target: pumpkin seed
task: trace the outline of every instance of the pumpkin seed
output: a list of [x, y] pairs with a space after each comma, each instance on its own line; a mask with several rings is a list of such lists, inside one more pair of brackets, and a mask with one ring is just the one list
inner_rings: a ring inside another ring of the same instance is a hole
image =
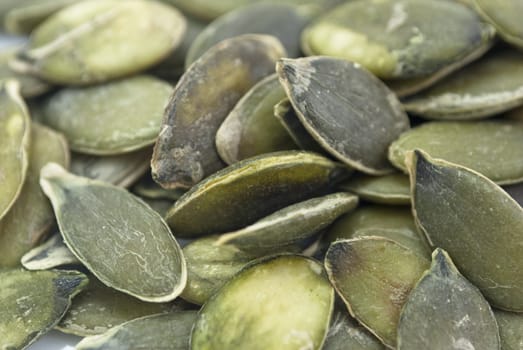
[[109, 83], [89, 87], [65, 88], [48, 98], [45, 102], [43, 108], [43, 123], [63, 133], [67, 138], [72, 150], [77, 152], [98, 155], [115, 155], [138, 150], [154, 143], [160, 128], [164, 108], [172, 92], [172, 88], [169, 84], [153, 77], [144, 75], [140, 75]]
[[345, 303], [351, 315], [389, 347], [396, 347], [396, 331], [401, 310], [411, 290], [424, 271], [430, 265], [428, 260], [419, 256], [403, 246], [390, 240], [380, 237], [363, 237], [354, 239], [337, 241], [332, 244], [327, 252], [325, 259], [325, 266], [330, 280], [336, 290]]
[[501, 120], [474, 122], [431, 122], [425, 123], [401, 135], [399, 139], [393, 142], [389, 149], [389, 159], [395, 166], [404, 171], [406, 170], [405, 159], [406, 153], [417, 148], [427, 152], [430, 156], [443, 159], [469, 168], [479, 172], [499, 184], [507, 184], [520, 182], [523, 178], [523, 123], [517, 121]]
[[175, 201], [179, 199], [187, 190], [181, 189], [175, 189], [169, 190], [163, 188], [154, 181], [149, 173], [143, 176], [132, 188], [132, 191], [142, 197], [153, 199], [169, 199], [171, 205], [173, 200]]
[[347, 349], [354, 350], [385, 350], [384, 345], [364, 328], [348, 316], [347, 312], [345, 310], [335, 312], [324, 344], [322, 350], [343, 350]]
[[363, 174], [356, 174], [348, 180], [340, 185], [340, 189], [352, 192], [358, 195], [360, 198], [370, 202], [382, 204], [396, 204], [403, 205], [410, 204], [410, 188], [408, 177], [400, 173], [394, 173], [376, 177]]
[[159, 62], [179, 44], [185, 31], [186, 25], [184, 17], [174, 8], [155, 1], [134, 0], [130, 1], [107, 0], [103, 1], [82, 1], [63, 9], [46, 20], [33, 31], [28, 49], [21, 53], [16, 66], [23, 71], [29, 71], [46, 80], [62, 84], [88, 84], [107, 81], [141, 71]]
[[79, 0], [38, 0], [36, 1], [24, 1], [14, 8], [8, 11], [5, 15], [4, 21], [4, 26], [7, 32], [15, 34], [28, 35], [40, 24], [50, 16], [63, 8], [76, 2]]
[[398, 350], [419, 349], [462, 349], [489, 350], [500, 349], [500, 338], [497, 323], [491, 308], [478, 289], [463, 277], [459, 272], [446, 252], [438, 248], [433, 252], [431, 265], [429, 270], [425, 272], [411, 292], [402, 310], [398, 327]]
[[492, 305], [508, 310], [523, 311], [523, 278], [519, 268], [523, 263], [523, 257], [520, 253], [519, 244], [514, 244], [523, 240], [523, 209], [502, 189], [482, 175], [470, 169], [441, 160], [433, 159], [423, 152], [417, 150], [410, 154], [408, 160], [413, 202], [413, 210], [417, 225], [426, 236], [432, 246], [439, 247], [447, 251], [463, 275], [479, 288]]
[[289, 99], [288, 98], [284, 98], [274, 106], [274, 114], [293, 140], [301, 149], [314, 152], [325, 155], [327, 154], [318, 143], [309, 133], [298, 118]]
[[220, 125], [242, 95], [261, 79], [273, 72], [275, 63], [278, 58], [285, 55], [285, 51], [277, 39], [262, 35], [245, 35], [222, 41], [213, 47], [189, 67], [178, 83], [166, 109], [162, 126], [153, 154], [152, 165], [153, 178], [165, 188], [190, 187], [224, 166], [216, 150], [215, 135]]
[[471, 0], [475, 7], [483, 17], [495, 27], [500, 37], [507, 42], [519, 48], [523, 48], [523, 25], [520, 20], [519, 14], [523, 11], [523, 5], [520, 1], [506, 0], [502, 0], [494, 2], [486, 0]]
[[77, 153], [72, 153], [71, 170], [73, 174], [110, 183], [117, 186], [128, 187], [137, 181], [149, 168], [152, 151], [150, 148], [143, 149], [119, 155], [109, 156], [96, 156]]
[[286, 96], [284, 91], [279, 82], [277, 75], [273, 74], [260, 81], [247, 92], [238, 102], [220, 126], [216, 135], [216, 147], [221, 159], [228, 164], [232, 164], [240, 160], [266, 153], [285, 150], [296, 149], [297, 147], [281, 124], [274, 116], [274, 105]]
[[506, 350], [520, 350], [523, 345], [523, 317], [521, 314], [499, 310], [494, 310], [494, 314], [498, 323], [501, 341], [501, 349]]
[[339, 239], [346, 239], [371, 236], [378, 236], [387, 238], [400, 244], [421, 256], [430, 258], [431, 249], [422, 234], [418, 233], [413, 216], [410, 210], [406, 208], [389, 207], [377, 205], [369, 205], [357, 208], [355, 211], [344, 215], [337, 220], [328, 230], [322, 241], [327, 245]]
[[431, 75], [418, 78], [402, 79], [392, 79], [384, 81], [387, 86], [400, 98], [404, 98], [417, 93], [424, 90], [431, 86], [438, 81], [445, 77], [440, 74], [436, 73]]
[[171, 312], [176, 308], [174, 303], [146, 303], [130, 296], [119, 292], [106, 286], [94, 277], [89, 277], [90, 282], [86, 289], [74, 299], [72, 305], [56, 327], [61, 332], [82, 336], [96, 335], [104, 333], [113, 327], [140, 317], [161, 313]]
[[185, 67], [188, 67], [208, 50], [212, 46], [225, 39], [244, 34], [250, 33], [271, 35], [279, 39], [285, 48], [289, 57], [298, 57], [301, 53], [299, 42], [301, 32], [311, 18], [310, 14], [302, 8], [295, 5], [272, 3], [273, 4], [261, 3], [254, 3], [254, 4], [241, 7], [226, 14], [220, 17], [211, 23], [196, 37], [187, 54]]
[[241, 251], [237, 248], [231, 245], [226, 244], [218, 245], [216, 243], [218, 236], [211, 236], [194, 240], [182, 249], [187, 263], [187, 272], [188, 270], [187, 284], [181, 295], [183, 299], [198, 305], [202, 305], [239, 271], [249, 262], [256, 257]]
[[515, 50], [494, 51], [494, 52], [448, 77], [424, 92], [405, 101], [404, 106], [407, 111], [430, 119], [446, 119], [453, 120], [474, 119], [486, 117], [505, 111], [523, 104], [523, 69], [521, 65], [523, 55]]
[[[331, 154], [343, 162], [363, 172], [376, 175], [391, 172], [391, 167], [386, 156], [386, 151], [390, 143], [409, 127], [409, 121], [393, 93], [379, 80], [358, 65], [341, 59], [325, 57], [311, 57], [298, 59], [281, 59], [277, 65], [278, 74], [298, 117], [310, 134]], [[369, 104], [370, 99], [373, 103]]]
[[336, 193], [297, 203], [279, 210], [272, 214], [243, 229], [221, 235], [216, 244], [231, 244], [246, 252], [258, 255], [274, 253], [291, 246], [302, 246], [305, 241], [325, 228], [341, 215], [354, 209], [358, 203], [358, 197], [345, 193]]
[[0, 266], [5, 267], [19, 266], [22, 256], [41, 242], [44, 237], [48, 234], [54, 222], [54, 215], [51, 205], [39, 186], [39, 177], [41, 168], [48, 162], [54, 162], [67, 167], [69, 163], [69, 152], [65, 138], [61, 135], [34, 122], [31, 126], [32, 137], [29, 152], [29, 164], [26, 179], [18, 198], [7, 214], [0, 220]]
[[77, 345], [76, 349], [81, 350], [121, 350], [144, 349], [161, 349], [184, 350], [189, 349], [189, 345], [191, 329], [197, 315], [197, 311], [186, 311], [182, 312], [172, 313], [144, 317], [133, 320], [111, 329], [101, 335], [88, 337], [84, 339]]
[[0, 81], [0, 145], [2, 160], [0, 164], [0, 220], [4, 217], [19, 196], [26, 177], [29, 162], [28, 155], [30, 143], [30, 118], [25, 104], [21, 98], [19, 92], [19, 84], [13, 80]]
[[333, 308], [334, 292], [327, 279], [321, 265], [314, 260], [299, 256], [286, 255], [269, 258], [244, 269], [223, 287], [205, 304], [199, 313], [192, 332], [191, 349], [228, 349], [232, 348], [245, 349], [285, 350], [290, 349], [320, 349], [326, 335]]
[[45, 270], [64, 265], [82, 265], [76, 257], [65, 244], [62, 237], [59, 232], [56, 232], [44, 243], [32, 249], [21, 258], [21, 263], [27, 270]]
[[379, 77], [384, 79], [401, 78], [418, 78], [436, 74], [443, 76], [482, 55], [491, 46], [495, 32], [494, 28], [480, 19], [473, 10], [455, 1], [383, 0], [357, 0], [344, 3], [321, 17], [304, 30], [302, 37], [302, 50], [309, 55], [324, 55], [338, 57], [359, 63]]
[[0, 321], [0, 332], [2, 336], [0, 343], [1, 349], [24, 349], [55, 326], [71, 304], [71, 299], [81, 291], [88, 282], [87, 276], [76, 271], [27, 271], [15, 269], [0, 271], [0, 313], [2, 317]]
[[321, 156], [306, 152], [292, 151], [283, 151], [251, 158], [237, 163], [222, 170], [202, 181], [181, 197], [174, 205], [165, 218], [176, 236], [183, 237], [194, 237], [210, 234], [224, 233], [242, 228], [288, 205], [322, 194], [340, 178], [344, 176], [344, 169], [339, 165]]
[[98, 181], [72, 175], [56, 164], [50, 163], [42, 169], [40, 183], [44, 192], [51, 200], [60, 230], [67, 245], [78, 259], [98, 278], [106, 285], [145, 301], [156, 302], [164, 302], [172, 300], [178, 296], [186, 284], [186, 267], [181, 249], [162, 218], [143, 202], [123, 189]]

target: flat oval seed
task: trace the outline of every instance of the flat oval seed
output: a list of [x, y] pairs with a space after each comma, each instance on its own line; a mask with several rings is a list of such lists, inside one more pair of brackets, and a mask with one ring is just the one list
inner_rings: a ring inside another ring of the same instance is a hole
[[303, 349], [320, 350], [326, 335], [333, 308], [334, 292], [327, 279], [321, 265], [314, 260], [299, 256], [285, 255], [267, 259], [244, 270], [238, 274], [207, 302], [200, 311], [192, 332], [191, 349], [227, 349], [278, 350]]
[[312, 153], [293, 151], [286, 151], [268, 154], [244, 160], [226, 168], [201, 182], [180, 198], [166, 216], [167, 221], [176, 236], [185, 237], [194, 237], [210, 234], [223, 233], [242, 228], [286, 206], [315, 196], [324, 192], [340, 178], [344, 175], [344, 169], [339, 165], [321, 156]]
[[294, 149], [298, 148], [274, 115], [274, 105], [283, 99], [286, 95], [278, 80], [277, 74], [273, 74], [260, 81], [254, 86], [240, 99], [221, 125], [216, 134], [216, 147], [221, 159], [228, 164], [232, 164], [240, 160], [266, 153]]
[[57, 232], [49, 238], [46, 242], [32, 249], [21, 258], [21, 263], [23, 267], [29, 270], [45, 270], [64, 265], [82, 265], [76, 257], [65, 244], [62, 237], [59, 232]]
[[494, 52], [453, 74], [429, 89], [409, 99], [404, 102], [405, 109], [409, 112], [430, 119], [465, 120], [483, 118], [503, 112], [523, 104], [523, 55], [515, 50], [494, 51]]
[[396, 332], [401, 310], [412, 288], [430, 264], [428, 259], [423, 258], [401, 245], [390, 240], [380, 237], [365, 237], [353, 239], [336, 241], [332, 244], [327, 252], [325, 259], [325, 266], [331, 282], [338, 293], [345, 303], [351, 315], [374, 334], [386, 345], [394, 348], [396, 344]]
[[161, 349], [184, 350], [189, 349], [189, 345], [192, 326], [197, 316], [197, 311], [185, 311], [160, 315], [156, 315], [139, 318], [125, 323], [119, 326], [113, 328], [101, 335], [88, 337], [84, 339], [77, 345], [76, 349], [81, 350], [122, 350], [145, 349]]
[[41, 336], [53, 328], [59, 321], [71, 304], [71, 299], [81, 291], [88, 283], [87, 277], [83, 274], [76, 271], [58, 271], [60, 270], [31, 272], [23, 270], [5, 270], [0, 273], [0, 316], [0, 333], [2, 337], [0, 341], [0, 347], [5, 350], [12, 349], [24, 349]]
[[69, 163], [69, 150], [65, 138], [52, 130], [33, 122], [31, 128], [31, 143], [29, 151], [29, 164], [25, 181], [19, 196], [9, 211], [0, 222], [0, 267], [12, 266], [20, 266], [20, 260], [24, 254], [41, 242], [49, 232], [54, 222], [54, 215], [51, 205], [39, 185], [39, 177], [41, 168], [49, 162], [55, 162], [63, 166], [67, 167]]
[[106, 81], [141, 71], [159, 62], [179, 44], [185, 31], [186, 23], [181, 13], [174, 8], [155, 1], [134, 0], [130, 1], [104, 0], [106, 1], [83, 1], [65, 8], [49, 18], [32, 33], [29, 48], [20, 55], [19, 69], [28, 70], [47, 80], [63, 84], [89, 84]]
[[494, 314], [496, 318], [498, 325], [500, 334], [501, 342], [501, 350], [520, 350], [523, 345], [523, 315], [520, 313], [516, 313], [499, 310], [494, 310]]
[[398, 327], [398, 350], [441, 349], [460, 349], [491, 350], [500, 349], [500, 338], [496, 320], [490, 306], [478, 289], [461, 275], [446, 252], [438, 248], [432, 254], [432, 264], [429, 270], [425, 272], [411, 292], [402, 310]]
[[183, 299], [198, 305], [202, 305], [249, 262], [256, 257], [246, 253], [231, 245], [223, 244], [218, 246], [216, 243], [218, 236], [211, 236], [194, 240], [182, 249], [186, 260], [188, 273], [187, 284], [181, 295]]
[[279, 39], [285, 48], [289, 57], [299, 57], [301, 53], [299, 42], [301, 32], [312, 16], [303, 9], [293, 5], [273, 3], [268, 4], [262, 3], [245, 6], [232, 11], [210, 23], [195, 39], [186, 57], [186, 62], [185, 66], [188, 67], [201, 56], [211, 47], [223, 40], [236, 36], [249, 33], [271, 35]]
[[481, 15], [495, 27], [500, 37], [507, 42], [519, 48], [523, 48], [523, 24], [519, 15], [523, 12], [523, 5], [520, 1], [514, 0], [500, 0], [496, 1], [482, 0], [471, 0]]
[[164, 109], [173, 90], [169, 84], [153, 77], [144, 75], [140, 75], [101, 85], [78, 88], [64, 88], [48, 98], [45, 102], [43, 108], [43, 118], [41, 122], [63, 133], [68, 140], [72, 150], [82, 153], [97, 155], [112, 155], [130, 152], [153, 144], [157, 137], [161, 124]]
[[431, 122], [425, 123], [401, 135], [399, 139], [392, 143], [389, 149], [389, 159], [397, 167], [406, 172], [405, 157], [407, 152], [416, 149], [420, 149], [426, 152], [432, 157], [439, 158], [464, 166], [479, 172], [499, 184], [507, 184], [520, 182], [523, 178], [523, 123], [518, 121], [500, 120], [473, 122]]
[[409, 120], [393, 93], [379, 80], [358, 65], [341, 59], [325, 57], [311, 57], [298, 59], [281, 59], [277, 65], [278, 74], [299, 119], [311, 135], [331, 154], [343, 162], [363, 172], [376, 175], [391, 172], [391, 167], [386, 156], [387, 147], [403, 132], [409, 129]]
[[151, 165], [153, 178], [165, 188], [190, 187], [210, 174], [215, 172], [224, 166], [216, 150], [215, 138], [218, 128], [240, 98], [256, 83], [273, 72], [276, 60], [285, 55], [285, 50], [276, 38], [263, 35], [245, 35], [222, 41], [210, 49], [191, 66], [179, 81], [165, 111], [162, 127], [155, 146]]
[[354, 209], [358, 203], [358, 197], [347, 193], [336, 193], [297, 203], [279, 210], [272, 214], [243, 229], [221, 235], [216, 244], [231, 244], [243, 251], [258, 255], [275, 253], [290, 246], [303, 246], [304, 242], [328, 226], [341, 215]]
[[28, 155], [30, 144], [30, 118], [25, 104], [19, 94], [19, 84], [13, 80], [0, 81], [0, 152], [2, 159], [0, 166], [0, 220], [4, 217], [19, 196], [26, 177], [29, 161]]
[[467, 168], [441, 160], [434, 160], [421, 151], [414, 151], [408, 158], [412, 186], [413, 210], [417, 225], [427, 237], [432, 246], [439, 247], [447, 251], [463, 275], [479, 288], [492, 305], [508, 310], [523, 311], [523, 276], [521, 268], [523, 261], [519, 242], [523, 242], [523, 209], [502, 189], [482, 175]]
[[357, 208], [356, 210], [341, 217], [329, 228], [326, 234], [322, 239], [325, 246], [339, 239], [346, 239], [373, 235], [388, 238], [408, 248], [422, 256], [429, 258], [431, 251], [428, 244], [422, 234], [418, 232], [414, 219], [410, 209], [375, 205], [370, 205]]
[[310, 25], [302, 34], [302, 48], [307, 55], [324, 55], [338, 57], [359, 63], [378, 76], [385, 79], [422, 77], [433, 74], [445, 75], [484, 53], [492, 43], [495, 32], [493, 27], [481, 21], [478, 15], [468, 7], [453, 1], [383, 0], [357, 0], [348, 2], [335, 8]]
[[351, 319], [345, 310], [339, 311], [334, 314], [325, 342], [322, 349], [325, 350], [385, 350], [385, 346], [376, 338], [363, 327], [356, 322], [355, 320]]
[[377, 177], [361, 174], [357, 174], [346, 181], [339, 186], [340, 189], [352, 192], [356, 194], [362, 199], [371, 202], [381, 204], [406, 205], [410, 204], [410, 189], [409, 178], [405, 174], [399, 173], [393, 173]]
[[156, 302], [164, 302], [172, 300], [180, 294], [186, 284], [186, 267], [181, 249], [162, 218], [142, 201], [138, 199], [123, 189], [98, 181], [72, 175], [52, 162], [42, 169], [40, 183], [44, 192], [51, 200], [60, 230], [68, 247], [89, 270], [106, 285], [145, 301]]
[[124, 154], [111, 156], [100, 156], [86, 155], [78, 153], [73, 153], [71, 161], [71, 171], [73, 174], [110, 183], [117, 186], [128, 187], [134, 183], [149, 170], [152, 151], [150, 148], [143, 149]]
[[95, 335], [104, 333], [113, 327], [140, 317], [161, 313], [173, 312], [176, 307], [174, 303], [149, 303], [141, 301], [135, 298], [117, 291], [102, 284], [99, 280], [92, 276], [89, 277], [90, 282], [86, 289], [74, 299], [72, 304], [68, 311], [60, 321], [56, 328], [62, 332], [79, 336], [84, 336]]

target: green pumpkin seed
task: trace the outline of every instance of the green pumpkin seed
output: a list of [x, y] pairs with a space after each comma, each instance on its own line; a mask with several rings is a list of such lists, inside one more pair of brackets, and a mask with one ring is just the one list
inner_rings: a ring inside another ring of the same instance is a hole
[[426, 236], [432, 246], [439, 247], [447, 251], [463, 275], [479, 288], [492, 305], [508, 310], [523, 311], [523, 279], [520, 268], [523, 264], [523, 258], [518, 242], [523, 241], [523, 209], [502, 189], [484, 176], [470, 169], [441, 160], [432, 159], [426, 154], [417, 150], [409, 155], [408, 166], [411, 178], [413, 209], [417, 225]]
[[325, 259], [325, 266], [331, 282], [338, 293], [345, 303], [351, 315], [374, 334], [386, 345], [394, 348], [396, 344], [396, 331], [401, 310], [412, 288], [430, 264], [428, 259], [423, 258], [396, 242], [380, 237], [364, 237], [354, 239], [337, 241], [332, 244], [327, 252]]
[[257, 82], [274, 71], [274, 64], [279, 57], [285, 56], [285, 50], [276, 38], [262, 35], [245, 35], [222, 41], [209, 50], [190, 67], [178, 83], [165, 113], [162, 127], [155, 146], [152, 162], [152, 177], [165, 188], [190, 187], [224, 166], [216, 150], [215, 137], [218, 128], [240, 98]]
[[405, 158], [407, 152], [416, 149], [420, 149], [428, 153], [431, 157], [443, 159], [469, 168], [479, 172], [499, 184], [507, 184], [520, 182], [523, 178], [523, 123], [516, 121], [502, 120], [472, 122], [431, 122], [425, 123], [401, 135], [399, 139], [392, 143], [389, 149], [389, 158], [392, 163], [401, 170], [406, 171]]
[[173, 90], [169, 84], [153, 77], [144, 75], [140, 75], [109, 83], [90, 87], [72, 88], [64, 88], [48, 98], [45, 102], [43, 108], [43, 123], [63, 133], [67, 138], [72, 150], [82, 153], [97, 155], [115, 155], [129, 152], [143, 148], [154, 143], [158, 134], [162, 121], [163, 111]]
[[[278, 74], [298, 117], [310, 134], [331, 154], [343, 162], [363, 172], [376, 175], [391, 172], [391, 167], [386, 156], [387, 147], [403, 132], [409, 128], [409, 121], [393, 93], [379, 80], [358, 65], [341, 59], [325, 57], [311, 57], [298, 59], [281, 59], [277, 65]], [[374, 101], [370, 105], [367, 101]]]
[[95, 156], [76, 153], [72, 153], [71, 170], [73, 174], [110, 183], [117, 186], [128, 187], [137, 181], [141, 176], [145, 174], [150, 167], [150, 160], [152, 152], [150, 148], [143, 149], [119, 155], [109, 156]]
[[507, 42], [519, 48], [523, 48], [523, 24], [519, 15], [523, 12], [523, 5], [520, 1], [514, 0], [500, 0], [496, 1], [482, 0], [471, 0], [475, 7], [483, 17], [495, 27], [500, 37]]
[[277, 74], [273, 74], [257, 83], [241, 98], [223, 122], [217, 132], [216, 137], [216, 148], [222, 160], [229, 164], [254, 156], [277, 151], [288, 150], [297, 148], [287, 132], [274, 116], [274, 105], [283, 99], [286, 95], [278, 80]]
[[185, 12], [193, 16], [206, 20], [212, 20], [241, 7], [255, 3], [270, 3], [276, 6], [285, 4], [298, 6], [305, 12], [309, 13], [320, 12], [342, 2], [344, 0], [281, 0], [277, 1], [273, 0], [224, 0], [220, 1], [208, 0], [165, 0]]
[[0, 219], [2, 219], [13, 205], [19, 196], [26, 177], [29, 162], [29, 158], [28, 154], [30, 145], [30, 118], [25, 104], [19, 94], [19, 85], [15, 80], [0, 81], [0, 146], [2, 158], [0, 165]]
[[333, 308], [334, 292], [327, 279], [321, 265], [314, 260], [299, 256], [286, 255], [267, 259], [251, 266], [238, 274], [215, 294], [203, 307], [200, 311], [192, 332], [191, 349], [256, 349], [272, 350], [305, 349], [320, 350], [326, 335]]
[[347, 193], [337, 193], [311, 199], [288, 206], [268, 216], [245, 228], [221, 235], [216, 244], [231, 244], [246, 252], [258, 255], [274, 253], [291, 246], [302, 246], [304, 242], [325, 228], [341, 215], [354, 209], [358, 203], [358, 197]]
[[36, 77], [26, 74], [16, 72], [9, 67], [9, 62], [15, 58], [20, 49], [16, 46], [13, 47], [9, 47], [5, 50], [0, 50], [0, 80], [14, 79], [18, 81], [20, 85], [20, 94], [25, 97], [32, 97], [40, 95], [48, 91], [52, 87]]
[[22, 256], [41, 242], [44, 237], [48, 234], [54, 222], [54, 215], [51, 205], [39, 186], [39, 177], [41, 168], [49, 162], [54, 162], [67, 167], [69, 163], [69, 152], [65, 138], [61, 135], [34, 122], [31, 126], [32, 138], [29, 153], [29, 164], [26, 179], [18, 198], [7, 214], [0, 220], [0, 266], [5, 267], [19, 266]]
[[224, 233], [242, 228], [288, 205], [319, 195], [324, 192], [340, 178], [345, 175], [343, 167], [321, 156], [312, 153], [293, 151], [283, 151], [264, 155], [252, 158], [239, 162], [220, 171], [204, 180], [195, 186], [178, 200], [166, 216], [167, 221], [176, 236], [183, 237], [194, 237], [210, 234]]
[[198, 36], [194, 41], [186, 57], [186, 62], [185, 66], [188, 67], [201, 56], [210, 48], [222, 40], [247, 33], [271, 35], [279, 39], [285, 48], [289, 57], [299, 57], [301, 53], [299, 42], [301, 32], [312, 16], [303, 9], [293, 5], [273, 3], [272, 4], [262, 3], [254, 4], [245, 6], [232, 11], [210, 23]]
[[186, 311], [181, 312], [149, 316], [133, 320], [111, 329], [101, 335], [88, 337], [84, 339], [77, 345], [76, 349], [81, 350], [122, 350], [145, 349], [159, 349], [188, 350], [192, 326], [197, 316], [197, 311]]
[[348, 349], [353, 350], [385, 350], [385, 346], [362, 326], [348, 316], [346, 310], [339, 311], [334, 314], [328, 334], [322, 349], [325, 350], [344, 350]]
[[218, 246], [216, 243], [218, 236], [211, 236], [197, 239], [187, 245], [183, 249], [184, 256], [186, 260], [188, 273], [187, 284], [181, 295], [183, 299], [198, 305], [202, 305], [249, 262], [253, 260], [254, 256], [241, 251], [237, 248], [231, 245], [223, 244]]
[[357, 174], [339, 186], [340, 189], [352, 192], [358, 195], [360, 198], [370, 202], [382, 204], [391, 204], [406, 205], [410, 204], [410, 186], [408, 177], [400, 173], [394, 173], [376, 177], [363, 174]]
[[71, 299], [81, 291], [88, 282], [87, 276], [75, 271], [42, 271], [32, 272], [21, 270], [0, 271], [0, 313], [2, 317], [0, 321], [0, 333], [3, 337], [0, 341], [0, 347], [5, 350], [12, 349], [24, 349], [41, 336], [53, 328], [59, 321], [71, 304]]
[[438, 248], [432, 253], [432, 263], [429, 270], [425, 272], [411, 292], [402, 310], [398, 327], [397, 350], [442, 349], [462, 349], [491, 350], [500, 349], [500, 338], [497, 323], [491, 308], [478, 289], [463, 277], [459, 272], [446, 252]]
[[445, 77], [440, 74], [436, 73], [431, 75], [418, 78], [402, 79], [393, 79], [384, 81], [387, 86], [400, 98], [404, 98], [411, 95], [418, 93], [431, 86], [438, 81]]
[[29, 48], [19, 56], [18, 69], [31, 72], [49, 81], [64, 84], [89, 84], [106, 81], [141, 71], [159, 62], [166, 56], [180, 43], [186, 28], [185, 19], [176, 9], [158, 2], [138, 0], [130, 1], [104, 0], [106, 1], [83, 1], [67, 7], [50, 17], [35, 29], [31, 36]]
[[494, 314], [496, 318], [498, 325], [500, 334], [501, 342], [501, 350], [520, 350], [523, 345], [523, 315], [519, 313], [516, 313], [499, 310], [494, 310]]
[[523, 104], [523, 68], [521, 64], [523, 60], [523, 54], [513, 50], [505, 50], [500, 52], [496, 51], [455, 73], [424, 92], [405, 101], [404, 106], [407, 111], [430, 119], [439, 119], [458, 120], [484, 118], [505, 111]]
[[491, 46], [495, 32], [494, 28], [481, 20], [471, 8], [453, 1], [385, 0], [356, 0], [344, 3], [323, 16], [309, 26], [302, 34], [302, 48], [307, 55], [324, 55], [338, 57], [359, 63], [379, 77], [384, 79], [401, 78], [418, 78], [436, 74], [442, 76], [480, 56]]
[[164, 302], [172, 300], [178, 296], [186, 284], [186, 266], [181, 250], [162, 218], [144, 203], [123, 189], [98, 181], [72, 175], [56, 164], [50, 163], [42, 169], [40, 183], [44, 192], [51, 200], [60, 230], [67, 245], [78, 259], [98, 278], [106, 285], [145, 301], [156, 302]]
[[175, 304], [171, 303], [146, 303], [130, 296], [119, 292], [106, 286], [94, 277], [89, 277], [90, 282], [86, 289], [74, 299], [72, 305], [56, 327], [56, 328], [62, 332], [79, 336], [84, 336], [95, 335], [104, 333], [113, 327], [140, 317], [161, 313], [171, 312], [175, 310]]
[[325, 155], [326, 153], [318, 143], [309, 133], [298, 118], [289, 99], [288, 98], [284, 98], [274, 106], [274, 115], [285, 129], [293, 140], [301, 149], [314, 152]]
[[29, 35], [36, 27], [53, 14], [65, 7], [80, 1], [78, 0], [46, 0], [26, 1], [27, 0], [21, 2], [18, 6], [10, 10], [5, 14], [4, 25], [7, 32], [15, 34], [25, 35]]
[[45, 270], [64, 265], [82, 265], [76, 257], [65, 244], [62, 237], [59, 232], [56, 232], [44, 243], [32, 249], [21, 258], [21, 263], [27, 270]]
[[429, 259], [431, 251], [425, 239], [418, 231], [415, 224], [414, 218], [410, 210], [406, 208], [389, 207], [376, 205], [369, 205], [357, 208], [355, 211], [344, 215], [337, 220], [328, 230], [326, 234], [322, 239], [325, 245], [334, 242], [339, 239], [347, 239], [359, 237], [374, 236], [384, 237], [394, 241], [410, 249], [414, 252]]

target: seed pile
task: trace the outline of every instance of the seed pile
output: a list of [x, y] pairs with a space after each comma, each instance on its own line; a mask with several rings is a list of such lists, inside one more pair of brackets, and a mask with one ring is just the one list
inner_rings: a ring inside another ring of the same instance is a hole
[[26, 349], [51, 329], [84, 337], [76, 349], [199, 349], [328, 350], [430, 349], [523, 350], [523, 29], [521, 0], [454, 0], [255, 0], [3, 0], [0, 6], [1, 30], [21, 37], [0, 51], [0, 350]]

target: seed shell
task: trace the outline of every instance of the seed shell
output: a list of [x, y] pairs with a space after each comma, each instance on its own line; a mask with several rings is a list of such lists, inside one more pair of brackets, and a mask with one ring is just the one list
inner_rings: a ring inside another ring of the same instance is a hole
[[274, 64], [279, 57], [285, 56], [285, 51], [277, 39], [271, 36], [250, 34], [225, 40], [215, 45], [190, 66], [178, 83], [165, 111], [163, 123], [155, 146], [151, 164], [153, 178], [165, 188], [190, 187], [209, 175], [224, 167], [215, 147], [215, 138], [218, 128], [240, 98], [257, 82], [274, 71]]
[[432, 246], [446, 250], [462, 274], [470, 281], [479, 288], [492, 305], [506, 310], [523, 311], [523, 277], [522, 273], [523, 259], [518, 242], [523, 242], [523, 208], [502, 189], [484, 176], [470, 169], [442, 160], [433, 159], [421, 151], [417, 150], [409, 154], [408, 164], [411, 181], [411, 190], [413, 201], [413, 210], [417, 225], [426, 236]]
[[433, 252], [431, 268], [425, 272], [411, 292], [402, 310], [398, 327], [398, 350], [441, 349], [462, 349], [491, 350], [500, 349], [500, 337], [495, 317], [488, 303], [478, 289], [463, 277], [459, 272], [446, 252], [438, 248]]
[[186, 284], [186, 265], [181, 249], [162, 218], [143, 202], [123, 189], [98, 181], [76, 176], [67, 172], [58, 165], [51, 163], [42, 169], [40, 183], [44, 192], [51, 200], [60, 230], [65, 242], [77, 258], [99, 279], [108, 286], [143, 300], [153, 302], [164, 302], [172, 300], [180, 294]]
[[273, 350], [307, 349], [320, 350], [324, 341], [333, 309], [334, 291], [330, 285], [320, 264], [314, 260], [299, 256], [286, 255], [269, 258], [245, 268], [215, 294], [203, 307], [200, 311], [192, 332], [191, 349], [256, 349]]
[[408, 176], [401, 173], [394, 173], [380, 176], [371, 176], [363, 174], [357, 174], [353, 176], [348, 180], [339, 186], [340, 189], [352, 192], [359, 196], [362, 199], [373, 203], [399, 205], [406, 205], [410, 204], [410, 186]]
[[[276, 68], [283, 86], [300, 120], [307, 130], [322, 147], [339, 160], [356, 169], [369, 174], [378, 175], [391, 172], [391, 166], [386, 157], [388, 146], [403, 132], [409, 129], [409, 121], [396, 97], [384, 84], [360, 66], [342, 59], [327, 57], [309, 57], [297, 59], [280, 59]], [[367, 101], [374, 101], [370, 105]]]

